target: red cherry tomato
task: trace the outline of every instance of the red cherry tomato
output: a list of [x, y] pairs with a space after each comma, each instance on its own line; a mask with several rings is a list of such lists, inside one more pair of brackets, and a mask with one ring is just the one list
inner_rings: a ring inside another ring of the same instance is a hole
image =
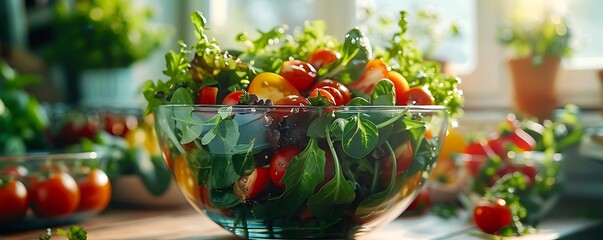
[[72, 213], [77, 209], [80, 199], [80, 192], [76, 182], [70, 175], [64, 172], [58, 172], [50, 174], [49, 178], [41, 182], [34, 183], [33, 189], [31, 191], [32, 195], [31, 196], [32, 209], [36, 215], [42, 218], [49, 218], [63, 216]]
[[8, 165], [3, 167], [1, 173], [0, 171], [0, 176], [10, 176], [18, 179], [24, 177], [28, 175], [28, 169], [25, 167], [21, 165]]
[[321, 88], [327, 86], [329, 86], [338, 89], [343, 98], [343, 105], [347, 104], [352, 98], [351, 92], [350, 91], [348, 87], [343, 84], [339, 82], [334, 80], [333, 80], [328, 79], [317, 82], [312, 88], [312, 89], [317, 88]]
[[323, 89], [319, 89], [317, 88], [312, 91], [309, 97], [310, 98], [317, 98], [319, 95], [325, 98], [330, 103], [327, 105], [331, 106], [335, 105], [335, 99], [327, 90]]
[[28, 193], [25, 185], [21, 182], [15, 179], [11, 178], [7, 178], [6, 180], [0, 179], [0, 223], [9, 223], [18, 221], [24, 218], [26, 214], [28, 207]]
[[312, 53], [308, 59], [308, 61], [315, 69], [319, 69], [332, 63], [336, 61], [340, 58], [341, 58], [341, 54], [339, 52], [329, 49], [318, 49]]
[[432, 205], [432, 201], [429, 190], [427, 188], [423, 188], [418, 194], [416, 198], [414, 199], [406, 210], [405, 212], [408, 212], [414, 214], [423, 214], [427, 212], [431, 207]]
[[234, 191], [237, 196], [242, 199], [252, 199], [257, 197], [261, 193], [266, 190], [269, 185], [270, 179], [269, 172], [269, 168], [257, 168], [252, 171], [251, 175], [243, 176], [235, 183]]
[[534, 138], [522, 129], [518, 128], [508, 135], [508, 139], [516, 146], [521, 150], [526, 151], [531, 151], [535, 148], [536, 144], [536, 142]]
[[389, 79], [394, 84], [396, 96], [396, 104], [399, 105], [404, 105], [403, 101], [404, 101], [403, 97], [406, 92], [410, 89], [409, 84], [405, 78], [399, 73], [394, 71], [389, 71], [388, 74], [387, 79]]
[[[414, 157], [414, 152], [412, 144], [410, 139], [405, 139], [402, 143], [398, 145], [394, 148], [394, 152], [396, 157], [396, 169], [395, 174], [399, 175], [408, 168], [411, 164]], [[380, 182], [385, 183], [385, 187], [389, 185], [392, 172], [393, 168], [392, 158], [388, 154], [387, 158], [381, 162], [381, 173], [379, 176]]]
[[499, 232], [503, 227], [509, 226], [512, 222], [512, 214], [510, 208], [507, 206], [505, 201], [501, 199], [497, 199], [496, 201], [492, 202], [480, 202], [475, 208], [473, 212], [473, 218], [476, 225], [483, 231], [490, 234], [495, 234]]
[[80, 201], [77, 210], [80, 211], [102, 211], [108, 205], [111, 195], [111, 185], [109, 179], [107, 175], [103, 170], [99, 169], [93, 169], [87, 176], [81, 179], [78, 179], [77, 184], [79, 188], [80, 192]]
[[502, 137], [498, 137], [488, 140], [488, 145], [493, 152], [497, 155], [503, 159], [508, 159], [507, 153], [510, 149], [510, 142], [505, 139]]
[[286, 61], [284, 62], [280, 71], [280, 75], [282, 76], [298, 90], [303, 91], [312, 85], [316, 78], [317, 72], [315, 68], [310, 64], [306, 62], [299, 60], [293, 60], [291, 61]]
[[396, 98], [398, 99], [397, 104], [400, 105], [433, 105], [435, 100], [431, 94], [426, 88], [422, 87], [412, 87], [401, 96], [401, 98]]
[[241, 96], [243, 96], [244, 92], [245, 91], [240, 90], [232, 92], [229, 94], [222, 100], [222, 104], [225, 105], [235, 105], [239, 103]]
[[277, 74], [268, 72], [264, 72], [257, 75], [251, 82], [247, 91], [251, 94], [255, 94], [258, 98], [263, 99], [270, 99], [273, 101], [277, 101], [289, 95], [301, 95], [297, 88], [289, 82], [283, 77]]
[[334, 102], [336, 106], [338, 106], [345, 105], [343, 96], [341, 92], [337, 89], [333, 87], [328, 86], [324, 86], [319, 89], [323, 89], [330, 93], [333, 97], [335, 102]]
[[293, 157], [300, 154], [302, 152], [299, 148], [292, 146], [288, 146], [277, 150], [271, 159], [270, 164], [269, 171], [270, 178], [274, 184], [284, 190], [286, 186], [283, 184], [281, 182], [290, 163]]
[[115, 136], [121, 136], [125, 135], [126, 126], [125, 126], [124, 122], [120, 121], [115, 115], [110, 113], [106, 113], [103, 118], [104, 120], [105, 131]]
[[196, 101], [197, 104], [216, 104], [217, 100], [218, 87], [204, 87], [199, 90], [198, 95]]
[[374, 87], [379, 81], [388, 76], [388, 67], [385, 62], [380, 59], [373, 59], [368, 62], [366, 67], [362, 75], [356, 80], [348, 85], [349, 88], [366, 94], [371, 94]]
[[[275, 103], [275, 105], [298, 106], [308, 106], [312, 105], [310, 103], [305, 97], [296, 95], [289, 95], [289, 96], [282, 98]], [[293, 110], [293, 108], [276, 108], [269, 113], [275, 122], [280, 122], [285, 118], [283, 117], [287, 116], [291, 114]]]

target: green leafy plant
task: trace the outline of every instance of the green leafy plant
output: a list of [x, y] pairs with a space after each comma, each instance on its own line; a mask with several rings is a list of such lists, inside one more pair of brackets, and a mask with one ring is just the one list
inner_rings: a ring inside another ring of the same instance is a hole
[[560, 16], [548, 12], [540, 19], [535, 21], [531, 21], [521, 18], [513, 19], [510, 24], [500, 27], [498, 31], [497, 38], [499, 43], [511, 50], [514, 56], [518, 58], [525, 57], [532, 57], [533, 64], [540, 64], [545, 56], [550, 56], [562, 58], [570, 56], [572, 52], [570, 44], [570, 40], [572, 36], [571, 31], [566, 19]]
[[67, 0], [59, 0], [55, 6], [55, 16], [51, 24], [55, 38], [48, 46], [48, 60], [59, 62], [69, 69], [76, 70], [101, 68], [126, 67], [137, 61], [147, 58], [154, 50], [158, 49], [165, 35], [164, 27], [149, 23], [153, 16], [152, 8], [135, 6], [129, 0], [76, 0], [74, 5], [70, 5]]

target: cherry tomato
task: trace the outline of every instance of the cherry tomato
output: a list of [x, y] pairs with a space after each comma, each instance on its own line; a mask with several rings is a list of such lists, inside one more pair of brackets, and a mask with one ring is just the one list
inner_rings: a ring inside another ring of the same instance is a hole
[[399, 73], [394, 71], [389, 71], [387, 77], [390, 81], [394, 84], [396, 96], [396, 104], [399, 105], [404, 105], [403, 102], [404, 101], [403, 96], [406, 92], [410, 89], [409, 84], [405, 78]]
[[198, 95], [196, 101], [197, 104], [216, 104], [217, 100], [218, 87], [204, 87], [199, 90]]
[[232, 92], [225, 97], [222, 101], [222, 104], [225, 105], [235, 105], [239, 102], [241, 97], [244, 93], [244, 91], [240, 90]]
[[473, 218], [476, 225], [483, 231], [490, 234], [495, 234], [499, 232], [502, 228], [510, 225], [512, 221], [512, 214], [510, 208], [507, 206], [505, 201], [501, 199], [498, 199], [493, 202], [480, 202], [475, 208], [473, 212]]
[[[300, 106], [308, 106], [312, 105], [310, 103], [305, 97], [296, 95], [289, 95], [289, 96], [282, 98], [275, 103], [275, 105]], [[294, 108], [276, 108], [269, 113], [275, 122], [281, 122], [284, 118], [284, 117], [289, 115], [293, 112]]]
[[414, 199], [404, 213], [408, 212], [414, 214], [423, 214], [427, 212], [431, 207], [432, 205], [432, 201], [430, 193], [428, 189], [427, 188], [423, 188], [418, 194], [415, 199]]
[[277, 101], [289, 95], [301, 95], [297, 88], [280, 75], [273, 73], [267, 72], [263, 72], [256, 76], [251, 82], [247, 91], [251, 94], [255, 94], [258, 98], [267, 100], [268, 99], [275, 101]]
[[334, 50], [328, 49], [318, 49], [312, 53], [308, 59], [308, 61], [315, 69], [319, 69], [332, 63], [336, 61], [340, 58], [341, 58], [341, 54], [338, 52]]
[[298, 90], [303, 91], [312, 85], [316, 79], [317, 73], [316, 69], [310, 64], [306, 62], [299, 60], [293, 60], [291, 61], [286, 61], [284, 62], [280, 71], [280, 75], [282, 76]]
[[317, 82], [312, 88], [312, 89], [316, 88], [320, 88], [325, 86], [329, 86], [338, 89], [343, 98], [343, 105], [347, 104], [352, 98], [351, 92], [350, 91], [348, 87], [343, 84], [339, 82], [334, 80], [333, 80], [328, 79]]
[[87, 176], [77, 181], [77, 186], [79, 187], [80, 197], [79, 205], [77, 209], [79, 211], [102, 211], [108, 204], [110, 200], [111, 194], [111, 185], [109, 179], [107, 175], [103, 170], [99, 169], [93, 169]]
[[25, 217], [28, 207], [28, 193], [26, 188], [24, 184], [18, 180], [12, 178], [8, 178], [5, 180], [0, 178], [0, 223], [7, 223], [19, 221]]
[[505, 139], [501, 137], [496, 137], [489, 140], [488, 141], [488, 145], [493, 152], [497, 155], [503, 159], [508, 159], [507, 153], [510, 149], [510, 145], [511, 143]]
[[[394, 152], [396, 157], [396, 169], [395, 174], [399, 175], [409, 167], [414, 157], [414, 151], [410, 139], [408, 138], [394, 148]], [[392, 158], [389, 153], [385, 159], [386, 160], [381, 160], [381, 168], [379, 178], [380, 178], [380, 182], [386, 184], [382, 187], [386, 187], [390, 184], [390, 180], [393, 170]]]
[[255, 168], [250, 175], [240, 177], [235, 184], [234, 191], [237, 196], [242, 199], [252, 199], [257, 197], [261, 193], [266, 190], [269, 185], [270, 179], [269, 172], [269, 168]]
[[477, 141], [479, 142], [473, 142], [468, 144], [465, 148], [463, 152], [467, 154], [474, 155], [478, 155], [487, 156], [488, 154], [486, 148], [490, 148], [488, 146], [482, 142]]
[[185, 157], [180, 155], [175, 159], [173, 172], [176, 182], [186, 197], [192, 200], [200, 201], [201, 197], [198, 190], [197, 180], [193, 173], [187, 165]]
[[271, 159], [269, 168], [270, 172], [270, 178], [274, 184], [284, 190], [286, 186], [283, 184], [281, 182], [290, 163], [293, 157], [300, 154], [302, 152], [299, 148], [292, 146], [288, 146], [282, 148], [275, 152], [275, 153]]
[[337, 89], [333, 87], [328, 86], [324, 86], [319, 89], [323, 89], [330, 93], [333, 97], [335, 102], [334, 102], [336, 106], [338, 106], [345, 105], [343, 96], [341, 92]]
[[385, 62], [380, 59], [373, 59], [368, 62], [364, 71], [362, 75], [356, 80], [348, 85], [349, 88], [366, 94], [371, 94], [374, 87], [379, 81], [388, 76], [388, 67]]
[[327, 105], [331, 106], [335, 105], [335, 98], [326, 90], [317, 88], [312, 91], [309, 97], [310, 98], [317, 98], [319, 95], [323, 97], [327, 100], [329, 104]]
[[431, 94], [426, 88], [422, 87], [412, 87], [401, 96], [401, 98], [397, 98], [397, 104], [400, 105], [433, 105], [435, 100]]
[[537, 143], [536, 143], [535, 139], [524, 130], [520, 128], [517, 128], [507, 136], [510, 141], [518, 148], [521, 150], [526, 151], [532, 151], [535, 147]]
[[106, 113], [103, 118], [104, 120], [105, 131], [115, 136], [121, 136], [125, 135], [125, 133], [126, 127], [124, 122], [117, 118], [114, 114], [108, 113]]
[[29, 171], [28, 170], [27, 168], [21, 165], [8, 165], [3, 167], [1, 173], [0, 171], [0, 176], [10, 176], [18, 179], [23, 177], [27, 176]]
[[63, 216], [72, 213], [77, 209], [80, 199], [80, 192], [76, 182], [70, 175], [65, 172], [58, 172], [50, 174], [49, 178], [41, 182], [35, 182], [33, 188], [31, 191], [31, 201], [33, 210], [36, 215], [42, 218], [49, 218]]

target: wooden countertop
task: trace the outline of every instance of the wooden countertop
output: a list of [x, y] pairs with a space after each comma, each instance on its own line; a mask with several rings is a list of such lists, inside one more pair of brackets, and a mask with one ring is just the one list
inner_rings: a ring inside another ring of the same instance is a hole
[[[181, 208], [169, 209], [140, 209], [110, 208], [101, 214], [77, 224], [84, 227], [88, 234], [88, 239], [179, 239], [183, 240], [198, 239], [238, 239], [221, 228], [206, 217], [198, 214], [187, 205]], [[467, 221], [467, 213], [461, 213], [458, 217], [446, 220], [433, 215], [429, 215], [410, 217], [402, 217], [368, 235], [362, 237], [362, 239], [480, 239], [475, 228]], [[563, 236], [594, 226], [603, 226], [600, 221], [578, 217], [554, 217], [545, 219], [542, 223], [537, 234], [528, 235], [518, 239], [557, 239]], [[35, 239], [46, 233], [45, 229], [39, 229], [30, 231], [1, 236], [0, 239], [15, 240]], [[65, 238], [53, 237], [53, 239], [63, 239]]]

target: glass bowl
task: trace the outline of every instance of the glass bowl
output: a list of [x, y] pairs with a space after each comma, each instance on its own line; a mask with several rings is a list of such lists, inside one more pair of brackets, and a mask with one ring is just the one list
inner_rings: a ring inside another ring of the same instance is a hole
[[104, 210], [109, 201], [111, 193], [111, 186], [108, 178], [104, 170], [105, 159], [103, 154], [98, 152], [83, 152], [81, 153], [33, 153], [23, 156], [0, 156], [0, 232], [17, 232], [27, 230], [52, 227], [76, 223], [95, 215]]
[[240, 237], [248, 238], [347, 238], [362, 235], [394, 220], [405, 210], [421, 189], [439, 153], [448, 122], [446, 108], [439, 106], [392, 106], [388, 107], [368, 106], [318, 107], [282, 106], [271, 106], [161, 105], [155, 112], [157, 136], [166, 162], [181, 191], [193, 208], [206, 215], [218, 225]]
[[564, 177], [560, 169], [563, 161], [563, 155], [559, 153], [547, 154], [537, 151], [529, 151], [520, 153], [512, 152], [508, 152], [508, 158], [499, 162], [495, 162], [486, 156], [465, 154], [455, 154], [454, 157], [459, 169], [460, 182], [462, 190], [459, 195], [459, 201], [463, 204], [466, 209], [472, 210], [481, 199], [485, 191], [504, 175], [519, 172], [526, 176], [525, 182], [527, 187], [523, 190], [518, 190], [514, 193], [520, 197], [520, 203], [527, 209], [527, 216], [520, 221], [535, 226], [554, 208], [561, 195], [564, 181]]

